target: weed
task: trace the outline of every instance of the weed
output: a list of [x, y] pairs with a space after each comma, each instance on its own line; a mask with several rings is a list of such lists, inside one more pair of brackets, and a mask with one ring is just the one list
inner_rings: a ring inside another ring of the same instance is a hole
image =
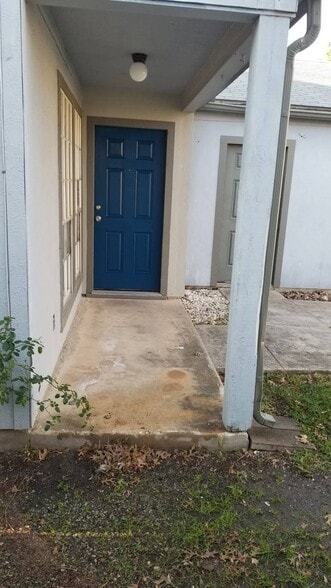
[[124, 479], [125, 478], [119, 478], [119, 479], [115, 481], [113, 485], [113, 489], [114, 493], [118, 494], [122, 494], [127, 491], [127, 490], [129, 486], [129, 481]]
[[73, 488], [69, 479], [70, 478], [65, 477], [63, 479], [58, 482], [57, 487], [58, 490], [64, 492], [64, 493], [68, 493], [73, 490]]
[[227, 488], [230, 492], [232, 497], [237, 500], [238, 500], [242, 499], [245, 494], [243, 487], [238, 484], [229, 484], [227, 487]]

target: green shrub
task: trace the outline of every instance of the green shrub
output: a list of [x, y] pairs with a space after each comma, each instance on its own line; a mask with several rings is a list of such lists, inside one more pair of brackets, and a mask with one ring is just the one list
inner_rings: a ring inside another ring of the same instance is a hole
[[[8, 403], [11, 397], [14, 397], [14, 402], [19, 405], [24, 406], [32, 401], [36, 402], [40, 411], [47, 411], [49, 417], [45, 425], [45, 431], [49, 430], [52, 425], [61, 420], [61, 410], [60, 405], [73, 404], [79, 412], [79, 416], [86, 422], [90, 416], [90, 404], [85, 396], [80, 396], [68, 384], [59, 384], [56, 379], [49, 375], [44, 376], [37, 373], [33, 365], [33, 358], [36, 353], [40, 354], [43, 350], [43, 344], [38, 340], [29, 337], [23, 340], [18, 339], [15, 330], [12, 317], [6, 316], [0, 321], [0, 406]], [[56, 392], [53, 398], [42, 400], [35, 400], [32, 395], [33, 387], [37, 386], [39, 391], [43, 383], [49, 384]]]

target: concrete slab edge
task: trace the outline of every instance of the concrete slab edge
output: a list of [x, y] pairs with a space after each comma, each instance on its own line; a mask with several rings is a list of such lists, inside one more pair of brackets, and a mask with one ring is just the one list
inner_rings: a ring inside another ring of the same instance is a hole
[[51, 450], [78, 449], [84, 445], [97, 446], [102, 446], [108, 443], [124, 442], [130, 445], [146, 446], [158, 449], [166, 450], [200, 448], [212, 452], [224, 452], [248, 449], [249, 445], [249, 438], [247, 432], [230, 433], [225, 431], [212, 433], [192, 432], [187, 431], [151, 433], [147, 432], [127, 433], [95, 433], [88, 431], [73, 432], [63, 431], [51, 431], [47, 432], [30, 430], [23, 431], [4, 430], [0, 432], [0, 453], [13, 450], [19, 451], [28, 446], [37, 449], [46, 448]]
[[221, 397], [221, 399], [223, 399], [224, 391], [224, 387], [220, 374], [219, 370], [216, 367], [214, 362], [213, 362], [205, 344], [200, 335], [198, 331], [192, 323], [192, 326], [194, 330], [196, 336], [202, 349], [206, 359], [209, 368], [214, 374], [219, 383], [219, 389]]

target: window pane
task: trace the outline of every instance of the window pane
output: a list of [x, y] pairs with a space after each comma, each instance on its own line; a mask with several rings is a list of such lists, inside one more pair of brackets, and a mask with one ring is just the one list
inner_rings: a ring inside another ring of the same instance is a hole
[[81, 244], [82, 216], [81, 212], [82, 206], [82, 167], [81, 160], [82, 156], [81, 141], [81, 117], [64, 91], [60, 88], [60, 122], [59, 126], [60, 138], [60, 166], [61, 170], [60, 183], [62, 238], [62, 262], [63, 304], [67, 301], [74, 290], [74, 285], [82, 270], [82, 249]]
[[67, 221], [63, 226], [63, 256], [64, 260], [67, 257], [71, 255], [71, 248], [72, 250], [71, 243], [71, 221]]

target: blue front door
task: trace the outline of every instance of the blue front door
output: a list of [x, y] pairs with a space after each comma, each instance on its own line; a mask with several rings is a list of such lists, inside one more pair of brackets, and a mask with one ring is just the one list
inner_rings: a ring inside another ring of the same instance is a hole
[[95, 190], [94, 213], [94, 289], [115, 290], [160, 291], [165, 169], [166, 143], [167, 138], [166, 131], [103, 126], [96, 126], [95, 135]]

